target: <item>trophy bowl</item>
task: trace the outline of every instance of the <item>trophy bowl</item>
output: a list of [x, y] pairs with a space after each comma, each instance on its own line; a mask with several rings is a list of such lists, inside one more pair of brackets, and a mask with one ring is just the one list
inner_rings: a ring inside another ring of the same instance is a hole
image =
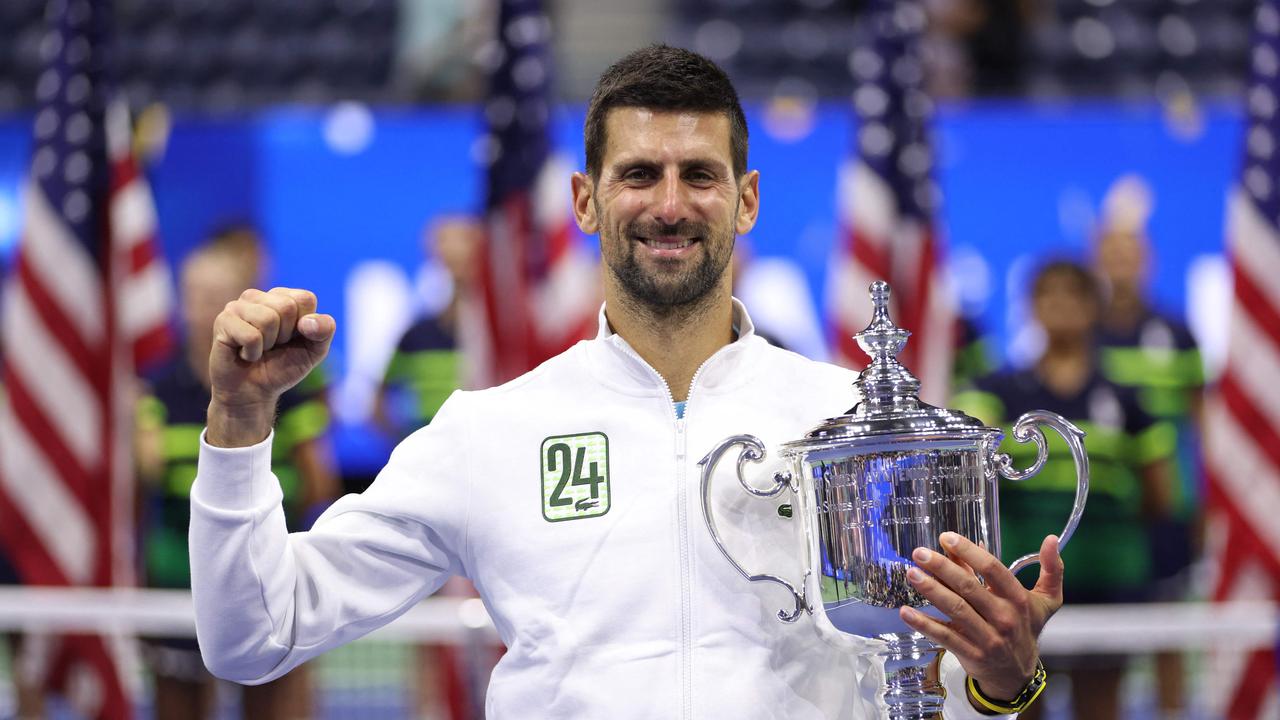
[[[775, 473], [771, 488], [754, 487], [743, 475], [745, 464], [765, 461], [766, 448], [760, 439], [743, 433], [722, 440], [700, 461], [703, 514], [711, 537], [729, 563], [748, 581], [778, 583], [790, 592], [796, 605], [778, 612], [778, 620], [792, 623], [806, 613], [812, 615], [820, 638], [839, 647], [876, 656], [885, 669], [884, 700], [890, 720], [940, 719], [946, 692], [931, 668], [941, 649], [901, 621], [898, 608], [909, 606], [936, 617], [943, 617], [906, 579], [917, 546], [940, 552], [939, 535], [953, 531], [1000, 556], [998, 479], [1023, 480], [1037, 473], [1047, 459], [1046, 425], [1062, 435], [1075, 461], [1077, 480], [1074, 507], [1060, 536], [1060, 547], [1067, 544], [1084, 511], [1090, 473], [1081, 430], [1057, 414], [1041, 410], [1023, 414], [1012, 428], [1016, 442], [1036, 442], [1038, 459], [1026, 470], [1015, 470], [1008, 455], [997, 451], [1004, 433], [958, 411], [931, 406], [919, 400], [919, 383], [896, 359], [910, 334], [889, 320], [889, 285], [879, 281], [870, 285], [874, 311], [870, 326], [854, 337], [872, 360], [854, 384], [860, 398], [846, 415], [826, 420], [799, 439], [782, 444], [780, 455], [788, 467]], [[737, 477], [744, 491], [765, 499], [792, 493], [805, 540], [804, 577], [795, 583], [780, 576], [750, 573], [738, 563], [718, 533], [709, 500], [712, 475], [722, 456], [737, 447]], [[1015, 573], [1039, 561], [1033, 552], [1018, 558], [1009, 567]]]

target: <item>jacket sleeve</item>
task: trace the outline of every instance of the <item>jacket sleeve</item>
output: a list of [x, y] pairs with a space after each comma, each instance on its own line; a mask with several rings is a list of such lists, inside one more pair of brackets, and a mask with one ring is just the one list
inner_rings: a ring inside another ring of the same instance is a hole
[[204, 661], [215, 676], [254, 685], [274, 679], [307, 660], [389, 622], [443, 585], [450, 575], [464, 574], [470, 481], [467, 463], [467, 425], [462, 392], [454, 394], [433, 423], [401, 442], [368, 491], [340, 499], [323, 514], [310, 532], [287, 534], [281, 503], [281, 489], [270, 468], [271, 437], [252, 448], [215, 449], [202, 441], [198, 475], [191, 494], [190, 555], [197, 635]]
[[940, 668], [940, 677], [946, 691], [946, 698], [944, 702], [943, 713], [944, 720], [990, 720], [1002, 718], [1014, 720], [1015, 715], [986, 715], [973, 708], [968, 699], [968, 693], [966, 685], [967, 674], [956, 658], [949, 652], [943, 652]]

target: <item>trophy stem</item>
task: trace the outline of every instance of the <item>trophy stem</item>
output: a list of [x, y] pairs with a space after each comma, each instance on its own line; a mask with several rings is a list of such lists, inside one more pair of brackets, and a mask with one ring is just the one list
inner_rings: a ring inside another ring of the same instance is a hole
[[941, 720], [946, 691], [940, 681], [936, 664], [942, 648], [918, 633], [902, 632], [879, 635], [888, 645], [878, 654], [885, 659], [886, 684], [885, 697], [889, 720]]

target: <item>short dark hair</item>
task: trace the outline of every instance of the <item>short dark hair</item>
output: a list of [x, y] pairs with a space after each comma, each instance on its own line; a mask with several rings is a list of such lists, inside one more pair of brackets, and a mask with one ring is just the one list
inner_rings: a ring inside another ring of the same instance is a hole
[[1073, 260], [1060, 258], [1045, 262], [1038, 269], [1034, 276], [1032, 283], [1032, 297], [1038, 295], [1044, 290], [1044, 286], [1051, 277], [1061, 276], [1067, 278], [1073, 282], [1081, 295], [1096, 303], [1101, 301], [1100, 289], [1096, 276], [1082, 264]]
[[654, 44], [631, 53], [611, 65], [601, 76], [590, 99], [584, 129], [587, 172], [594, 180], [599, 178], [607, 141], [605, 123], [609, 111], [616, 108], [633, 107], [666, 111], [721, 112], [730, 120], [730, 147], [735, 178], [746, 172], [748, 147], [747, 122], [736, 91], [726, 73], [712, 61], [694, 52], [661, 44]]

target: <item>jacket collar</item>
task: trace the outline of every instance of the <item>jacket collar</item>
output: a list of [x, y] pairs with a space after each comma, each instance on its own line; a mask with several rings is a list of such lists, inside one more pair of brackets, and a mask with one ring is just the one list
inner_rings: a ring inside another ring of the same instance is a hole
[[[604, 304], [598, 313], [598, 332], [595, 339], [586, 343], [589, 368], [600, 382], [622, 392], [633, 395], [665, 395], [665, 382], [649, 364], [645, 362], [626, 340], [611, 329], [606, 318]], [[732, 302], [737, 340], [717, 350], [698, 371], [696, 392], [723, 390], [746, 383], [750, 376], [748, 358], [757, 353], [765, 343], [754, 331], [754, 325], [744, 305], [735, 297]]]

